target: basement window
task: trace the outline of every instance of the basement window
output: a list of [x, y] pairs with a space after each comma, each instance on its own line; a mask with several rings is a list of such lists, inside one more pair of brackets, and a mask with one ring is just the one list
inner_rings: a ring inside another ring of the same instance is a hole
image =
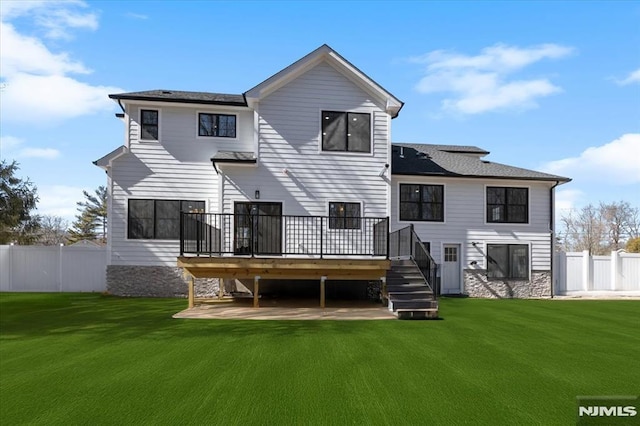
[[487, 277], [494, 279], [514, 279], [525, 280], [529, 278], [529, 246], [522, 244], [487, 244]]

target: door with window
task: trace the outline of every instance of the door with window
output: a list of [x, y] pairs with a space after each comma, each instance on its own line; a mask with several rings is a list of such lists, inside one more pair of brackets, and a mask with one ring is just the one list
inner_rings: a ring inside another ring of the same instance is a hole
[[442, 283], [441, 290], [441, 294], [457, 294], [461, 293], [460, 261], [460, 244], [444, 244], [443, 249]]
[[246, 202], [236, 202], [234, 206], [234, 225], [235, 240], [234, 253], [239, 254], [270, 255], [282, 255], [282, 203]]

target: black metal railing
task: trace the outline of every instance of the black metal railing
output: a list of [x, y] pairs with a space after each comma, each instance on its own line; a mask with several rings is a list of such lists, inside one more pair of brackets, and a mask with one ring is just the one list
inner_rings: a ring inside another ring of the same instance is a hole
[[389, 219], [385, 217], [357, 217], [339, 221], [329, 217], [319, 216], [266, 215], [250, 214], [182, 213], [180, 221], [180, 255], [214, 256], [229, 255], [271, 256], [280, 255], [301, 255], [317, 257], [340, 255], [381, 257], [388, 258]]
[[415, 231], [413, 224], [389, 234], [388, 243], [389, 241], [389, 248], [388, 252], [390, 258], [403, 258], [407, 257], [413, 260], [420, 270], [428, 286], [432, 289], [435, 298], [439, 292], [437, 277], [438, 267], [437, 263], [435, 262], [426, 246], [421, 240]]

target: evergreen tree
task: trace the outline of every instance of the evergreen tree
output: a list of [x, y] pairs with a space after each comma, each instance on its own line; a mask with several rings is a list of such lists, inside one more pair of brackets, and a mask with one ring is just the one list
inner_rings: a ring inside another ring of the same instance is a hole
[[4, 160], [0, 164], [0, 244], [6, 244], [12, 242], [16, 242], [19, 244], [28, 244], [34, 241], [37, 237], [36, 232], [39, 226], [39, 219], [37, 215], [32, 215], [32, 211], [36, 208], [36, 204], [38, 200], [37, 190], [34, 184], [27, 179], [23, 180], [14, 175], [19, 170], [18, 163], [14, 161], [9, 164]]
[[92, 240], [97, 240], [106, 244], [107, 228], [107, 192], [105, 186], [99, 186], [95, 191], [95, 196], [86, 191], [83, 191], [84, 201], [77, 202], [79, 214], [69, 230], [69, 241], [74, 242], [85, 239]]

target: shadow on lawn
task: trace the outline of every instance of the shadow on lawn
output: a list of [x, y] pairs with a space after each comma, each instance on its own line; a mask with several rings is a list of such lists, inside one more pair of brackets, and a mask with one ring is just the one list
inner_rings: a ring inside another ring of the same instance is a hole
[[[244, 337], [259, 336], [266, 333], [272, 336], [285, 336], [306, 335], [322, 330], [331, 330], [339, 334], [355, 333], [368, 328], [367, 321], [298, 321], [292, 320], [272, 321], [226, 320], [197, 320], [173, 319], [171, 315], [183, 309], [186, 301], [182, 299], [164, 299], [124, 298], [94, 294], [44, 294], [27, 297], [13, 297], [4, 293], [0, 298], [0, 340], [6, 341], [16, 339], [67, 334], [83, 335], [103, 341], [117, 339], [156, 339], [202, 337]], [[382, 321], [376, 324], [391, 322], [395, 321]]]

